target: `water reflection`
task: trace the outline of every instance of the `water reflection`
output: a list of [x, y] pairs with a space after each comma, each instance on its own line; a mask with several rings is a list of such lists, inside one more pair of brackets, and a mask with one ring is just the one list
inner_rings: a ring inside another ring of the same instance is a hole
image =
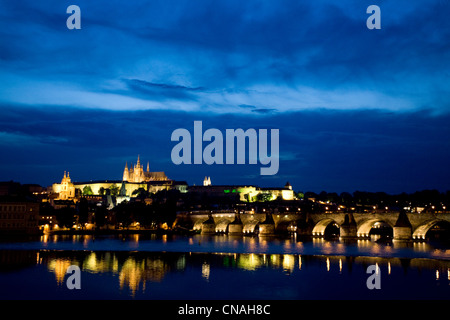
[[193, 267], [198, 266], [201, 271], [201, 276], [205, 281], [209, 281], [214, 268], [235, 268], [250, 271], [255, 271], [259, 269], [278, 269], [288, 276], [303, 269], [321, 265], [326, 272], [336, 272], [341, 275], [344, 270], [351, 273], [354, 265], [360, 265], [367, 266], [375, 263], [382, 272], [391, 275], [392, 268], [410, 270], [435, 269], [436, 280], [440, 279], [440, 273], [447, 273], [450, 281], [450, 262], [424, 259], [377, 258], [373, 257], [314, 256], [308, 256], [304, 257], [290, 254], [230, 254], [210, 253], [206, 254], [142, 253], [97, 252], [70, 254], [43, 251], [36, 253], [40, 256], [39, 263], [46, 265], [49, 271], [54, 273], [58, 285], [62, 284], [66, 276], [66, 269], [73, 264], [80, 266], [82, 271], [92, 273], [111, 273], [117, 276], [120, 289], [128, 288], [132, 297], [139, 291], [145, 291], [147, 282], [161, 282], [168, 273], [186, 270], [187, 265]]
[[149, 235], [131, 234], [133, 235], [113, 236], [71, 235], [42, 235], [37, 244], [38, 248], [57, 249], [62, 245], [72, 244], [74, 250], [80, 249], [85, 250], [115, 250], [119, 249], [147, 251], [207, 252], [224, 252], [273, 253], [274, 248], [280, 253], [297, 254], [354, 255], [389, 256], [397, 256], [411, 253], [415, 256], [444, 259], [450, 259], [450, 251], [448, 247], [436, 246], [426, 242], [378, 242], [373, 239], [341, 240], [327, 240], [323, 238], [314, 238], [310, 241], [299, 241], [295, 238], [258, 237], [244, 236], [218, 235], [214, 236], [198, 235], [188, 237], [172, 235]]
[[[349, 276], [356, 275], [362, 285], [367, 277], [365, 271], [369, 265], [377, 265], [383, 276], [404, 279], [406, 275], [412, 282], [423, 276], [430, 285], [441, 284], [442, 288], [450, 290], [450, 261], [427, 259], [413, 259], [360, 256], [353, 257], [338, 255], [320, 255], [316, 256], [289, 254], [223, 253], [120, 252], [62, 251], [41, 250], [37, 251], [14, 251], [0, 250], [1, 267], [0, 278], [4, 275], [3, 271], [9, 266], [16, 270], [40, 265], [54, 276], [55, 286], [65, 289], [66, 271], [70, 265], [78, 265], [83, 273], [92, 275], [90, 278], [104, 286], [106, 275], [109, 291], [117, 290], [132, 298], [155, 290], [155, 284], [163, 283], [174, 291], [186, 281], [197, 284], [202, 282], [211, 287], [218, 286], [215, 290], [221, 291], [225, 282], [227, 286], [234, 276], [243, 272], [253, 274], [258, 277], [257, 285], [266, 283], [270, 277], [266, 278], [269, 274], [278, 280], [274, 286], [302, 286], [306, 284], [322, 283], [322, 278], [332, 274], [334, 280], [341, 277], [347, 281]], [[278, 275], [293, 279], [283, 284]], [[235, 294], [234, 289], [230, 283], [230, 294]], [[223, 278], [224, 271], [227, 276], [232, 278]]]

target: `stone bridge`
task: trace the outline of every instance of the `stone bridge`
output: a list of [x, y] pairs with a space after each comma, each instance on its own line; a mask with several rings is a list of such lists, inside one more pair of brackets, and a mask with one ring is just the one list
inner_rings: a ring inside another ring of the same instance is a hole
[[205, 233], [215, 233], [250, 234], [268, 235], [278, 233], [284, 233], [295, 232], [299, 235], [318, 237], [323, 237], [328, 226], [333, 225], [339, 228], [340, 238], [360, 238], [369, 237], [369, 233], [376, 223], [385, 223], [393, 229], [394, 240], [424, 240], [427, 233], [433, 226], [439, 224], [450, 231], [450, 213], [435, 214], [431, 213], [401, 213], [397, 212], [377, 213], [319, 213], [297, 214], [280, 214], [248, 213], [236, 215], [234, 211], [215, 213], [178, 213], [177, 224]]

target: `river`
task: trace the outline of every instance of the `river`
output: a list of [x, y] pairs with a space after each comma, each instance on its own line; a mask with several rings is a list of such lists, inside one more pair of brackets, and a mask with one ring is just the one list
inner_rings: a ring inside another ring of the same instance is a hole
[[[43, 235], [36, 239], [5, 241], [0, 242], [0, 299], [162, 299], [166, 300], [245, 299], [274, 299], [287, 300], [310, 299], [450, 299], [450, 250], [444, 246], [424, 242], [392, 243], [377, 243], [376, 239], [347, 242], [336, 240], [313, 239], [302, 241], [294, 237], [281, 238], [273, 237], [236, 237], [225, 235], [204, 236], [154, 235], [143, 235], [136, 234], [124, 236], [63, 235]], [[66, 284], [70, 275], [65, 272], [71, 264], [80, 267], [81, 289], [69, 290]], [[380, 289], [369, 289], [367, 283], [370, 276], [367, 269], [372, 265], [376, 266]]]

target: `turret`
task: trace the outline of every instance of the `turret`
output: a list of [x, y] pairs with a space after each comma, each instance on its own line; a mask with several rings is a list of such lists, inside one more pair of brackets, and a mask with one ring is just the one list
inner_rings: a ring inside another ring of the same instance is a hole
[[127, 164], [127, 161], [126, 163], [123, 175], [123, 181], [128, 181], [129, 179], [129, 172]]
[[210, 177], [205, 176], [203, 183], [204, 186], [211, 186], [211, 181]]

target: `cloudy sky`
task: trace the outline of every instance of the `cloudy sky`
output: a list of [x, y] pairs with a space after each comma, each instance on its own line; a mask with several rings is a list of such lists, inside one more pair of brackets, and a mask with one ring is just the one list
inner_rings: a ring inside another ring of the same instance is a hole
[[[69, 171], [73, 180], [120, 179], [126, 162], [135, 162], [138, 154], [155, 171], [165, 171], [170, 178], [200, 185], [205, 175], [211, 176], [212, 184], [256, 184], [262, 186], [282, 186], [288, 181], [298, 190], [349, 192], [360, 190], [396, 193], [435, 188], [441, 190], [450, 189], [450, 4], [449, 0], [387, 1], [368, 1], [234, 0], [70, 1], [53, 0], [39, 1], [20, 0], [0, 2], [0, 181], [10, 180], [47, 185], [60, 180], [64, 171]], [[280, 169], [276, 176], [259, 176], [260, 165], [174, 165], [171, 160], [171, 133], [178, 128], [185, 128], [192, 132], [194, 120], [203, 120], [203, 128], [234, 129], [263, 128], [280, 130]], [[370, 30], [366, 28], [367, 6], [375, 4], [381, 8], [381, 30]], [[81, 10], [81, 31], [66, 28], [67, 6], [77, 4]]]

